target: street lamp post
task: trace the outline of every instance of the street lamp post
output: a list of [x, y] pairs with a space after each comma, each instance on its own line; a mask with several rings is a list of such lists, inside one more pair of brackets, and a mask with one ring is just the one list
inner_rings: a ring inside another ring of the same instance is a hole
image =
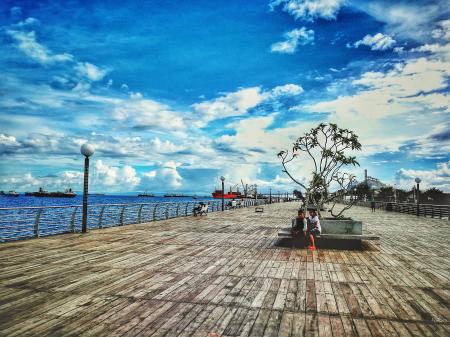
[[226, 177], [222, 176], [220, 178], [222, 186], [222, 211], [224, 211], [224, 184], [225, 178]]
[[416, 213], [418, 213], [415, 215], [419, 216], [419, 200], [420, 194], [419, 185], [421, 181], [421, 179], [417, 177], [416, 179], [415, 177], [415, 181], [417, 185], [416, 186], [416, 195], [417, 209]]
[[82, 233], [86, 233], [87, 231], [87, 219], [88, 197], [88, 188], [89, 166], [89, 157], [94, 154], [95, 149], [94, 148], [91, 144], [86, 143], [81, 146], [80, 150], [81, 154], [85, 156], [84, 169], [84, 174], [83, 197], [83, 203], [82, 226]]

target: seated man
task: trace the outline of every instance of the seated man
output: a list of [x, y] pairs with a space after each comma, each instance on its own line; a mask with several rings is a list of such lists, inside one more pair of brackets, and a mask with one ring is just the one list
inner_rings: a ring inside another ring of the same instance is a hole
[[[317, 215], [315, 210], [310, 210], [308, 220], [308, 222], [310, 226], [309, 232], [309, 236], [310, 246], [307, 248], [311, 250], [316, 250], [315, 241], [315, 236], [320, 235], [321, 233], [321, 228], [320, 221]], [[305, 228], [304, 226], [304, 231], [306, 237], [307, 231], [306, 226]]]
[[300, 209], [298, 211], [298, 215], [294, 220], [293, 218], [292, 231], [293, 236], [295, 236], [302, 232], [300, 231], [303, 230], [301, 229], [306, 230], [307, 226], [307, 219], [306, 221], [304, 210]]

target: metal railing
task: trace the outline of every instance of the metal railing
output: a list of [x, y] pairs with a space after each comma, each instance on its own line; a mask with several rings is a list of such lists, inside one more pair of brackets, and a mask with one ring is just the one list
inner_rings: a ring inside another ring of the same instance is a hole
[[[446, 219], [450, 220], [450, 205], [439, 205], [427, 204], [405, 203], [386, 202], [382, 201], [376, 201], [375, 205], [377, 209], [382, 209], [384, 210], [410, 214], [421, 216], [425, 216], [435, 218]], [[355, 204], [357, 205], [367, 207], [371, 207], [371, 202], [360, 201]]]
[[[72, 206], [17, 207], [13, 208], [0, 208], [0, 242], [53, 235], [57, 234], [81, 232], [82, 214], [82, 206], [77, 204]], [[91, 205], [88, 208], [88, 218], [87, 222], [88, 228], [92, 229], [143, 223], [153, 221], [185, 216], [193, 215], [193, 210], [200, 202], [166, 202], [162, 203], [105, 204]], [[221, 200], [208, 201], [208, 212], [215, 212], [222, 209]], [[265, 199], [259, 200], [245, 200], [240, 202], [240, 207], [249, 207], [266, 203]]]

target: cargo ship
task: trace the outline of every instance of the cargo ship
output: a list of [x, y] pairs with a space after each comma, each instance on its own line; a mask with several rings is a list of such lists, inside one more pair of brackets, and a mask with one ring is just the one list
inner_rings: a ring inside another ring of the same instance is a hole
[[[236, 192], [229, 191], [231, 192], [226, 192], [223, 194], [223, 198], [226, 199], [240, 199], [245, 197], [238, 191]], [[222, 190], [216, 190], [212, 193], [212, 197], [216, 199], [222, 199]]]
[[182, 194], [166, 194], [163, 196], [167, 198], [182, 197], [189, 197], [189, 196]]
[[19, 193], [15, 192], [17, 191], [12, 190], [6, 193], [2, 191], [0, 191], [0, 195], [2, 196], [13, 197], [18, 197], [19, 195]]
[[156, 196], [152, 193], [149, 193], [145, 192], [143, 193], [138, 195], [138, 197], [154, 197]]
[[58, 192], [49, 192], [45, 190], [41, 187], [37, 192], [26, 192], [25, 194], [26, 196], [45, 197], [57, 197], [68, 198], [75, 197], [76, 193], [70, 188], [62, 192], [56, 191]]

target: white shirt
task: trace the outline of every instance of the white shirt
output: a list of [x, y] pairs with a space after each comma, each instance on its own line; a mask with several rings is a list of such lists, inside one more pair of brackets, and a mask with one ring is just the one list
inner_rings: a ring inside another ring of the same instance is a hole
[[321, 228], [320, 221], [317, 215], [316, 215], [313, 217], [309, 216], [308, 219], [311, 224], [312, 226], [313, 224], [313, 228], [317, 228], [321, 233]]

